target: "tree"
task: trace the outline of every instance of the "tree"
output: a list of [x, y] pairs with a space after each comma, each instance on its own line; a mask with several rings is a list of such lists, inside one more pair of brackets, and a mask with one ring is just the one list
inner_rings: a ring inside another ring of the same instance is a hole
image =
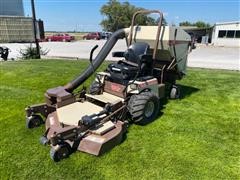
[[[119, 29], [129, 27], [131, 24], [131, 20], [134, 13], [139, 10], [144, 10], [144, 8], [135, 7], [128, 2], [125, 2], [121, 3], [117, 0], [108, 0], [110, 1], [106, 4], [102, 6], [100, 11], [101, 13], [105, 18], [100, 24], [106, 32], [107, 31], [111, 31], [113, 32]], [[158, 21], [151, 17], [144, 15], [139, 15], [136, 20], [136, 23], [142, 25], [155, 25], [159, 22]]]
[[198, 21], [195, 23], [195, 27], [196, 26], [200, 28], [209, 28], [210, 26], [210, 24], [208, 23], [206, 23], [202, 21]]
[[192, 23], [188, 21], [183, 21], [185, 22], [181, 22], [180, 21], [179, 26], [195, 26], [199, 28], [209, 28], [211, 25], [208, 23], [206, 23], [202, 21], [198, 21], [194, 23]]
[[193, 24], [188, 21], [183, 21], [185, 22], [181, 22], [180, 21], [179, 26], [193, 26]]

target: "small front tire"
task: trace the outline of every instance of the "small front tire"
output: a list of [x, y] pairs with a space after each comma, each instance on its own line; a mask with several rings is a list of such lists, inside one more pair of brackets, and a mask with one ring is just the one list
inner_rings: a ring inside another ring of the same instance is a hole
[[26, 127], [29, 129], [33, 128], [38, 127], [42, 124], [44, 123], [44, 122], [41, 116], [39, 115], [33, 115], [31, 116], [26, 118]]
[[65, 143], [59, 144], [51, 148], [50, 152], [50, 156], [53, 161], [57, 162], [65, 158], [69, 157], [69, 155], [70, 155], [72, 151], [71, 147], [68, 143], [64, 142]]
[[49, 143], [49, 139], [48, 141], [47, 137], [43, 136], [39, 139], [40, 143], [40, 144], [44, 145], [44, 146], [48, 144]]
[[170, 99], [179, 99], [180, 97], [180, 88], [178, 86], [174, 85], [173, 85], [170, 91]]

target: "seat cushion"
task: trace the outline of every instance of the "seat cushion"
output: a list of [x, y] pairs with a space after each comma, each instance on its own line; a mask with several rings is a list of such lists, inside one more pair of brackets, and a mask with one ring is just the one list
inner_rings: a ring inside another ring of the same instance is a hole
[[113, 63], [108, 66], [108, 70], [110, 73], [112, 79], [116, 79], [117, 81], [120, 80], [129, 80], [133, 78], [137, 75], [138, 71], [138, 67], [134, 66], [121, 62], [122, 63]]

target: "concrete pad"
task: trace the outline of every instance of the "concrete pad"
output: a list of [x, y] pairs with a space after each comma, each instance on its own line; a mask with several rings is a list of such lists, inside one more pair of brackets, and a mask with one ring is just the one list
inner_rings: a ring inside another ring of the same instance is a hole
[[[40, 46], [45, 52], [45, 50], [49, 51], [46, 57], [47, 58], [61, 58], [82, 59], [89, 59], [90, 52], [92, 48], [96, 45], [100, 46], [95, 50], [94, 57], [95, 57], [103, 46], [105, 44], [106, 40], [81, 40], [83, 41], [67, 42], [42, 42], [41, 41]], [[25, 49], [30, 46], [30, 43], [0, 43], [0, 46], [4, 46], [8, 47], [11, 51], [9, 54], [9, 59], [19, 59], [21, 56], [20, 51], [21, 49]], [[112, 51], [125, 51], [127, 47], [126, 44], [125, 40], [119, 40], [116, 44]], [[116, 58], [112, 58], [111, 52], [106, 59], [110, 60], [114, 60]], [[33, 46], [36, 44], [32, 44]]]
[[[217, 47], [211, 46], [202, 45], [198, 45], [198, 47], [189, 54], [188, 62], [188, 66], [191, 67], [207, 68], [220, 69], [236, 70], [240, 70], [240, 48]], [[45, 42], [39, 43], [43, 50], [49, 50], [49, 53], [44, 58], [52, 59], [56, 58], [79, 59], [89, 59], [89, 55], [91, 50], [95, 45], [99, 45], [99, 46], [94, 53], [94, 58], [103, 46], [107, 40], [81, 40], [83, 41], [67, 42]], [[20, 52], [19, 54], [20, 49], [24, 49], [31, 44], [11, 43], [7, 44], [0, 44], [0, 46], [8, 46], [11, 50], [9, 56], [10, 60], [12, 58], [16, 59], [20, 57]], [[109, 60], [119, 60], [119, 58], [112, 58], [112, 52], [117, 51], [125, 51], [127, 47], [125, 40], [119, 40], [114, 47], [111, 52], [106, 59]]]
[[199, 46], [189, 54], [188, 61], [188, 66], [191, 67], [209, 68], [216, 69], [221, 69], [236, 70], [240, 70], [240, 48], [217, 47], [212, 46]]

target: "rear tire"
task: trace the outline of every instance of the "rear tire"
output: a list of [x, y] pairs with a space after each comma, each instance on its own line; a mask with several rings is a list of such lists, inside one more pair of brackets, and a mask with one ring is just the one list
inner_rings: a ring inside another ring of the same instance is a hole
[[143, 92], [141, 93], [136, 95], [132, 95], [128, 103], [128, 109], [131, 115], [131, 117], [134, 123], [143, 124], [149, 123], [150, 122], [154, 120], [157, 116], [158, 115], [160, 106], [159, 99], [156, 95], [151, 92]]

